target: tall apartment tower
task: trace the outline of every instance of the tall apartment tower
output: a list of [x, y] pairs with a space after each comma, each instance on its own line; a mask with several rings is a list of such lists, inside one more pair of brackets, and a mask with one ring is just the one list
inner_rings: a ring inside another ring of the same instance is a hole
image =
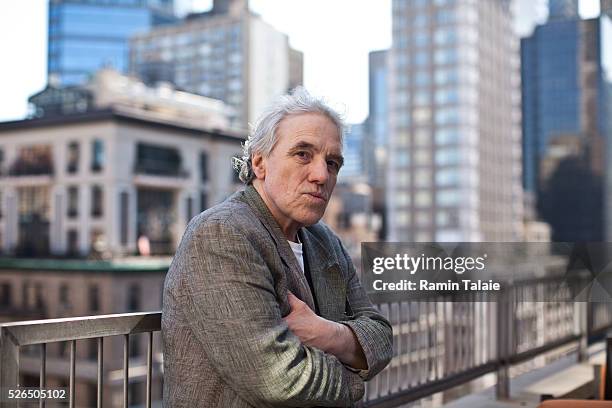
[[578, 0], [549, 0], [549, 21], [560, 19], [562, 20], [573, 19], [577, 19], [579, 16], [579, 7]]
[[278, 31], [249, 10], [247, 0], [215, 0], [211, 11], [191, 15], [179, 24], [161, 27], [134, 37], [130, 45], [130, 71], [150, 84], [161, 81], [171, 82], [181, 89], [223, 101], [234, 109], [232, 120], [233, 126], [245, 129], [254, 122], [263, 110], [277, 96], [287, 92], [290, 88], [302, 83], [301, 53], [291, 49], [287, 35]]
[[393, 40], [390, 62], [390, 116], [391, 130], [387, 194], [389, 241], [513, 241], [521, 238], [522, 202], [520, 155], [520, 89], [518, 41], [513, 31], [509, 0], [482, 1], [476, 0], [393, 0]]
[[523, 110], [523, 182], [526, 192], [535, 197], [539, 217], [552, 226], [552, 241], [600, 241], [604, 239], [604, 210], [605, 142], [612, 135], [609, 124], [610, 106], [609, 97], [611, 64], [606, 58], [611, 48], [612, 33], [608, 17], [603, 14], [601, 18], [582, 20], [575, 14], [563, 19], [554, 13], [552, 7], [556, 4], [551, 1], [550, 20], [536, 28], [533, 34], [521, 41]]
[[128, 64], [128, 38], [138, 32], [145, 31], [154, 26], [173, 22], [175, 19], [173, 14], [174, 0], [50, 0], [48, 11], [48, 63], [47, 70], [50, 81], [57, 85], [76, 85], [85, 83], [94, 72], [103, 67], [111, 67], [121, 72], [126, 72]]

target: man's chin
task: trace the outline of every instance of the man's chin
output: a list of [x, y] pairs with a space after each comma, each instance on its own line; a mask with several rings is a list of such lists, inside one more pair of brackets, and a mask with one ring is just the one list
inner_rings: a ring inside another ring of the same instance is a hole
[[319, 214], [314, 214], [306, 216], [299, 220], [298, 221], [304, 226], [309, 226], [313, 225], [317, 223], [322, 219], [323, 213]]

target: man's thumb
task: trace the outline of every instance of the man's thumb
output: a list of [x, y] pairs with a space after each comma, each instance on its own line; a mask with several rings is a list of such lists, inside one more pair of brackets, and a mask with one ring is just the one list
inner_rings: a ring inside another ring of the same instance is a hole
[[287, 299], [292, 309], [300, 303], [301, 303], [301, 300], [294, 295], [291, 291], [288, 291]]

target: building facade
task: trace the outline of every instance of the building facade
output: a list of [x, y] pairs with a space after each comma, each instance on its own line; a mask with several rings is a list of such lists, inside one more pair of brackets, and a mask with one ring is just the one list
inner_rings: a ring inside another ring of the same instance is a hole
[[582, 20], [577, 16], [577, 2], [550, 2], [550, 21], [537, 27], [532, 35], [521, 41], [522, 73], [523, 125], [523, 185], [527, 193], [534, 196], [539, 218], [551, 224], [553, 241], [601, 241], [604, 237], [604, 193], [605, 141], [610, 135], [607, 92], [609, 87], [605, 64], [606, 44], [610, 46], [610, 34], [606, 35], [606, 16], [594, 19]]
[[72, 85], [85, 82], [92, 73], [105, 66], [114, 68], [122, 72], [127, 71], [128, 61], [128, 38], [138, 32], [145, 31], [154, 26], [169, 23], [175, 20], [173, 13], [173, 0], [49, 0], [48, 17], [48, 60], [47, 71], [50, 82], [56, 85]]
[[216, 1], [211, 11], [189, 16], [179, 24], [157, 28], [149, 32], [135, 36], [130, 43], [130, 71], [148, 83], [163, 81], [171, 82], [181, 89], [223, 101], [235, 110], [231, 124], [246, 130], [249, 123], [254, 123], [263, 110], [278, 96], [287, 92], [289, 88], [302, 83], [301, 53], [290, 48], [287, 35], [283, 34], [249, 11], [246, 0]]
[[[0, 259], [0, 321], [60, 318], [161, 310], [163, 286], [165, 275], [170, 263], [170, 258], [144, 260], [140, 258], [118, 261], [35, 260]], [[75, 407], [97, 407], [97, 339], [85, 339], [77, 341], [75, 360], [76, 369], [75, 390]], [[123, 407], [123, 383], [122, 379], [124, 340], [122, 336], [106, 337], [103, 346], [103, 408]], [[129, 384], [128, 393], [130, 406], [143, 406], [145, 401], [147, 337], [145, 333], [129, 336]], [[67, 368], [70, 357], [70, 341], [49, 343], [46, 347], [46, 383], [49, 388], [68, 387], [69, 381]], [[40, 370], [40, 346], [25, 346], [20, 351], [20, 385], [27, 387], [38, 387]], [[152, 400], [161, 406], [162, 351], [161, 336], [155, 332], [153, 343]]]
[[373, 156], [370, 160], [369, 171], [371, 183], [375, 186], [384, 188], [386, 173], [386, 165], [388, 154], [389, 130], [389, 64], [388, 60], [389, 56], [389, 50], [374, 51], [369, 53], [369, 114], [367, 120], [367, 126], [371, 141], [373, 144], [371, 149]]
[[522, 195], [520, 185], [520, 83], [517, 39], [513, 31], [509, 1], [502, 0], [490, 1], [463, 0], [407, 1], [393, 1], [393, 42], [390, 59], [390, 132], [387, 189], [389, 240], [406, 241], [512, 241], [520, 238], [522, 227]]
[[111, 256], [137, 253], [137, 240], [144, 236], [150, 243], [151, 254], [168, 254], [174, 251], [189, 220], [200, 211], [223, 200], [240, 186], [231, 165], [232, 157], [241, 152], [242, 135], [199, 128], [107, 109], [71, 115], [0, 123], [0, 149], [3, 161], [0, 165], [0, 237], [3, 253], [27, 256]]

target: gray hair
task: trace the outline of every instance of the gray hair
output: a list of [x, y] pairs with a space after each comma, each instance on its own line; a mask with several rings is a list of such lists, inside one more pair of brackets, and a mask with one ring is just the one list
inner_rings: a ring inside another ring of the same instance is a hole
[[250, 185], [255, 177], [252, 167], [251, 159], [256, 152], [268, 157], [278, 140], [277, 128], [282, 120], [289, 116], [310, 113], [319, 113], [328, 117], [337, 128], [341, 143], [342, 143], [345, 126], [341, 115], [329, 106], [323, 99], [312, 96], [304, 87], [298, 86], [289, 94], [281, 96], [278, 100], [264, 111], [254, 127], [252, 127], [248, 138], [243, 145], [243, 157], [233, 159], [233, 168], [238, 171], [240, 180]]

